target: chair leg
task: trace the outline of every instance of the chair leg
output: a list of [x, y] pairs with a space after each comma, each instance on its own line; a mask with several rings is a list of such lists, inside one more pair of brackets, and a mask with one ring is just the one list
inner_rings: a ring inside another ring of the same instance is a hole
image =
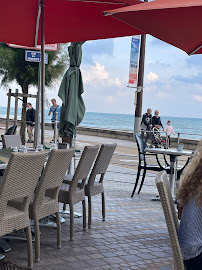
[[38, 219], [34, 219], [34, 223], [35, 239], [35, 261], [39, 262], [40, 260], [40, 234], [39, 221]]
[[92, 222], [92, 207], [91, 200], [91, 196], [88, 196], [88, 228], [91, 228]]
[[104, 222], [105, 220], [105, 200], [104, 191], [102, 194], [102, 218]]
[[144, 169], [141, 183], [139, 188], [138, 193], [139, 194], [142, 188], [146, 174], [146, 169]]
[[70, 212], [70, 240], [73, 241], [74, 237], [74, 220], [73, 205], [71, 204], [69, 204]]
[[138, 165], [138, 168], [136, 180], [133, 191], [131, 195], [131, 197], [133, 197], [137, 187], [140, 175], [141, 171], [141, 169]]
[[60, 249], [61, 247], [61, 227], [60, 216], [59, 212], [56, 212], [56, 216], [57, 226], [57, 248]]
[[83, 215], [83, 230], [86, 231], [86, 207], [85, 200], [82, 201]]
[[33, 269], [33, 249], [32, 240], [31, 229], [29, 225], [26, 229], [27, 244], [28, 260], [28, 269]]

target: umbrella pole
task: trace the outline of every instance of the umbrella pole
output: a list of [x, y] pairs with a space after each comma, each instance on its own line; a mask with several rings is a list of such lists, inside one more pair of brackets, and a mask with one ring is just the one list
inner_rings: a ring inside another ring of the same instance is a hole
[[44, 60], [45, 52], [45, 30], [44, 13], [44, 0], [40, 0], [41, 10], [41, 144], [44, 145], [44, 131], [45, 127], [44, 116], [44, 108], [45, 84], [45, 64]]

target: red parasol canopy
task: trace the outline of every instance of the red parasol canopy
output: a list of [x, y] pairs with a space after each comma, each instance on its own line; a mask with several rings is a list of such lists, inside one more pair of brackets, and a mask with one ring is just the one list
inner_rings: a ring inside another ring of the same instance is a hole
[[185, 51], [188, 55], [194, 54], [198, 54], [202, 53], [202, 33], [201, 29], [202, 25], [202, 0], [157, 0], [153, 1], [139, 5], [135, 5], [112, 10], [105, 12], [105, 15], [111, 15], [119, 20], [124, 22], [128, 25], [132, 26], [177, 47]]
[[[106, 10], [142, 3], [140, 0], [84, 0], [80, 1], [76, 0], [45, 0], [45, 44], [61, 43], [78, 41], [92, 40], [134, 35], [143, 33], [133, 27], [120, 22], [112, 17], [103, 17], [103, 11]], [[0, 42], [29, 46], [33, 47], [34, 46], [41, 43], [40, 24], [40, 10], [38, 0], [22, 0], [18, 1], [14, 0], [1, 0], [0, 21]]]

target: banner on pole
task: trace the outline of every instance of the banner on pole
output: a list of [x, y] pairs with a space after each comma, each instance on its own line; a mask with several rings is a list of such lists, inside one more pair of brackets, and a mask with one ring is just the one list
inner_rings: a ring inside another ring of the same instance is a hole
[[138, 70], [139, 60], [140, 42], [140, 37], [142, 36], [132, 36], [131, 45], [130, 63], [129, 70], [129, 80], [128, 87], [132, 87], [133, 88], [137, 87]]

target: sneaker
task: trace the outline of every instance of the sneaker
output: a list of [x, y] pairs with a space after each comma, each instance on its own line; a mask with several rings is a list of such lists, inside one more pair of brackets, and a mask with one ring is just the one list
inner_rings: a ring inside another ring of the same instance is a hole
[[29, 139], [28, 139], [27, 143], [32, 143], [33, 141]]

